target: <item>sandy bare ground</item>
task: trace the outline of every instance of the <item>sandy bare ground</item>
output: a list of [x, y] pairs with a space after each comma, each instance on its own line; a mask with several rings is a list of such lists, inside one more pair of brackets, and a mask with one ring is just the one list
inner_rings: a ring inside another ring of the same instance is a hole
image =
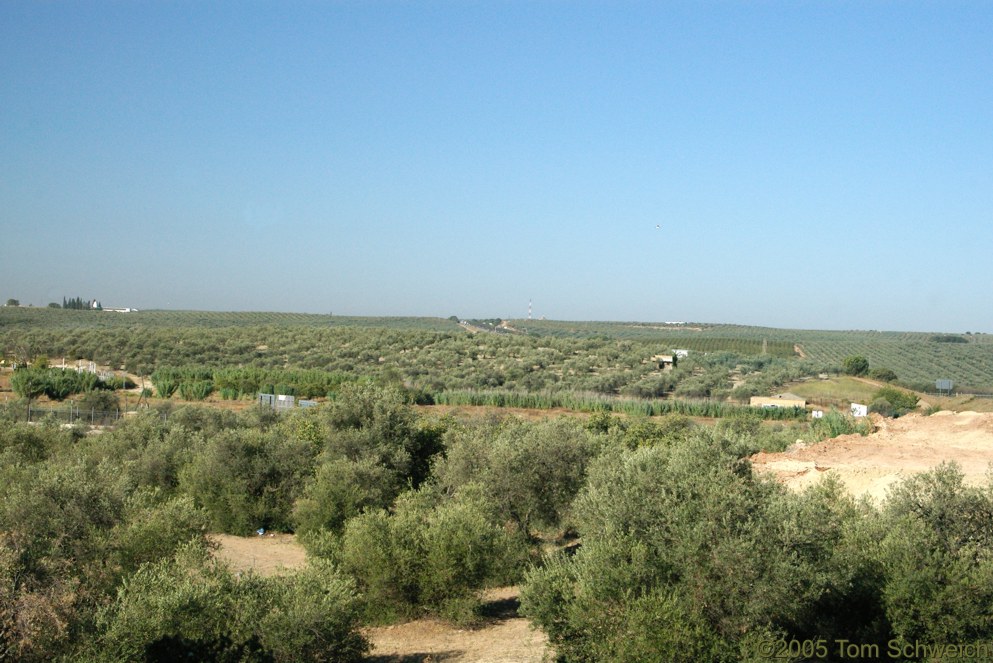
[[517, 616], [518, 587], [494, 589], [486, 593], [487, 606], [485, 610], [488, 620], [486, 625], [478, 629], [464, 630], [434, 619], [422, 619], [402, 624], [365, 629], [365, 633], [373, 646], [368, 660], [377, 663], [536, 663], [551, 659], [546, 636], [532, 627], [527, 619]]
[[260, 575], [268, 576], [291, 572], [306, 565], [306, 554], [304, 549], [291, 534], [267, 534], [263, 536], [241, 537], [224, 534], [211, 534], [210, 539], [219, 545], [216, 555], [229, 565], [232, 570], [245, 572], [251, 570]]
[[878, 430], [869, 436], [847, 435], [808, 446], [797, 445], [783, 453], [770, 454], [760, 453], [752, 458], [753, 466], [757, 472], [769, 472], [786, 485], [799, 490], [811, 485], [827, 474], [835, 474], [855, 496], [870, 496], [878, 502], [885, 498], [890, 486], [901, 479], [933, 468], [945, 461], [955, 461], [964, 474], [966, 483], [973, 485], [986, 484], [988, 468], [993, 461], [993, 413], [959, 412], [942, 411], [929, 416], [911, 414], [895, 419], [873, 418]]

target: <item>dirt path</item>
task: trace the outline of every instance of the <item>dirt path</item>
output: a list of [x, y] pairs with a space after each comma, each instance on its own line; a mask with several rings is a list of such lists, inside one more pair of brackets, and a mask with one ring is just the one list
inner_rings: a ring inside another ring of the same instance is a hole
[[241, 537], [224, 534], [211, 534], [209, 538], [219, 545], [216, 555], [236, 571], [246, 571], [251, 570], [260, 575], [266, 576], [289, 573], [306, 565], [306, 554], [304, 549], [291, 534], [267, 534], [263, 536]]
[[517, 615], [518, 587], [508, 587], [487, 591], [485, 613], [490, 621], [482, 628], [471, 630], [458, 629], [435, 619], [423, 619], [396, 625], [366, 629], [365, 633], [373, 647], [368, 660], [373, 663], [530, 663], [538, 663], [551, 659], [545, 635], [532, 628], [528, 620]]
[[878, 430], [869, 436], [847, 435], [808, 446], [799, 445], [783, 453], [771, 454], [760, 453], [752, 458], [753, 466], [758, 472], [770, 472], [785, 485], [799, 490], [817, 481], [825, 474], [835, 474], [855, 496], [868, 495], [878, 502], [884, 499], [890, 486], [901, 479], [933, 468], [945, 461], [955, 461], [964, 474], [966, 483], [977, 485], [986, 484], [988, 468], [993, 461], [993, 413], [942, 411], [929, 416], [911, 414], [895, 419], [873, 418]]

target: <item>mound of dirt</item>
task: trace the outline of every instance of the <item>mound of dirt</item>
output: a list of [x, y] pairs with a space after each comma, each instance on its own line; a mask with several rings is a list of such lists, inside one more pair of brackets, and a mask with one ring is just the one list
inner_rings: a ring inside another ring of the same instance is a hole
[[890, 486], [901, 479], [933, 468], [945, 461], [955, 461], [964, 474], [966, 483], [973, 485], [986, 484], [988, 470], [993, 462], [993, 413], [962, 412], [957, 413], [943, 411], [929, 416], [912, 414], [896, 419], [873, 418], [877, 430], [868, 436], [846, 435], [808, 446], [798, 444], [786, 452], [773, 454], [759, 453], [751, 458], [755, 471], [770, 473], [790, 488], [800, 490], [816, 482], [827, 473], [837, 476], [854, 496], [870, 496], [878, 502], [885, 498]]

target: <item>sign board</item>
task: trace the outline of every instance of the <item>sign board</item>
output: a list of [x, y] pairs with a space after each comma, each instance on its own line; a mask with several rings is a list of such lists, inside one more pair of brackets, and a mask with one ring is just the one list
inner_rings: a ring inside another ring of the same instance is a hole
[[812, 418], [817, 419], [823, 418], [824, 412], [821, 410], [813, 410], [812, 413]]
[[868, 406], [861, 404], [855, 403], [851, 403], [851, 413], [853, 417], [863, 417], [867, 416], [868, 412]]
[[940, 392], [948, 392], [950, 393], [953, 387], [953, 381], [948, 379], [940, 379], [936, 381], [936, 389]]

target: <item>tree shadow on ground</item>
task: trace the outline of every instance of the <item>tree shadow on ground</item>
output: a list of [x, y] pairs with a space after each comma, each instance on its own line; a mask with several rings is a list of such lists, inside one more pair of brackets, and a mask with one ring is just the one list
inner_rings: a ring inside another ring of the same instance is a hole
[[441, 652], [403, 654], [375, 656], [368, 656], [363, 659], [366, 663], [442, 663], [448, 661], [458, 661], [465, 653], [464, 651], [454, 650]]

